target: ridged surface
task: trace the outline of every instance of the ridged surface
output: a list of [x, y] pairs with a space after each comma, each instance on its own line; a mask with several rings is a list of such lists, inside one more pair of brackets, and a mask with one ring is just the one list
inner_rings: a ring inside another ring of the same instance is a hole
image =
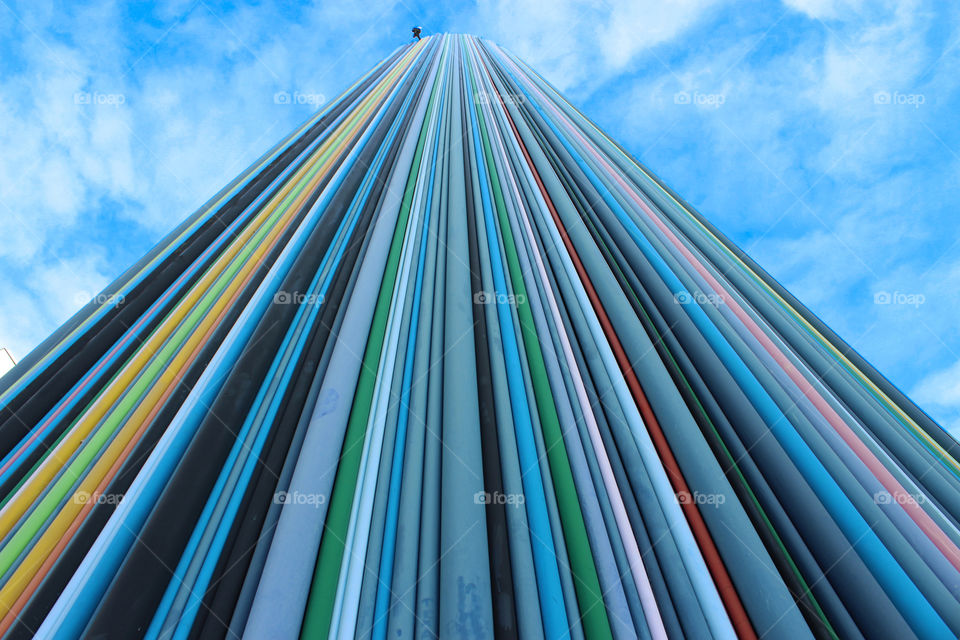
[[957, 443], [741, 251], [592, 124], [524, 63], [492, 43], [467, 36], [434, 36], [401, 48], [247, 170], [0, 380], [0, 631], [8, 638], [317, 638], [332, 637], [583, 638], [950, 638], [960, 635], [960, 469]]

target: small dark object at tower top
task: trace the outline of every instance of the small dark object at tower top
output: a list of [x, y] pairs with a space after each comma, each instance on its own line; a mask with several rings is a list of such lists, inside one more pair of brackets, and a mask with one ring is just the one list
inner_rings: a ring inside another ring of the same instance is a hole
[[421, 38], [421, 31], [422, 31], [421, 27], [413, 27], [412, 29], [413, 37], [414, 37], [419, 41]]

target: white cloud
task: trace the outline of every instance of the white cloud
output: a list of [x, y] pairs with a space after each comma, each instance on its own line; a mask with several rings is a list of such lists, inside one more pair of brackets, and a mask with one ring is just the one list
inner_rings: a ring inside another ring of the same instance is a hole
[[710, 9], [720, 4], [720, 0], [671, 0], [658, 2], [654, 0], [537, 0], [519, 3], [511, 0], [480, 3], [477, 31], [488, 35], [522, 58], [562, 90], [575, 90], [578, 95], [585, 95], [629, 68], [641, 54], [679, 37], [705, 17]]
[[941, 424], [956, 437], [960, 437], [960, 359], [950, 366], [930, 374], [918, 382], [911, 392], [912, 399], [932, 412], [935, 417], [939, 417]]
[[826, 19], [835, 18], [844, 11], [857, 10], [863, 5], [863, 0], [784, 0], [784, 4], [792, 9], [801, 12], [814, 19]]
[[643, 51], [674, 39], [706, 15], [706, 10], [719, 3], [715, 0], [668, 0], [644, 2], [627, 1], [614, 4], [607, 20], [596, 27], [596, 42], [604, 58], [605, 66], [616, 72], [622, 71]]
[[30, 278], [0, 279], [0, 306], [4, 310], [0, 315], [0, 346], [6, 347], [17, 360], [21, 359], [55, 327], [63, 323], [110, 282], [105, 255], [97, 253], [87, 253], [74, 258], [59, 258], [51, 261], [33, 262], [23, 273], [28, 273]]
[[[382, 30], [406, 11], [400, 4], [386, 0], [376, 0], [352, 7], [330, 4], [294, 8], [265, 20], [262, 8], [241, 7], [228, 13], [203, 3], [168, 2], [157, 9], [159, 20], [131, 20], [127, 13], [133, 9], [111, 2], [63, 6], [48, 2], [22, 3], [3, 10], [14, 28], [0, 20], [0, 55], [9, 68], [0, 78], [0, 277], [4, 309], [17, 309], [0, 315], [0, 343], [21, 357], [81, 305], [63, 291], [96, 292], [153, 243], [308, 116], [315, 106], [275, 104], [273, 97], [278, 91], [307, 92], [332, 98], [409, 35], [384, 39]], [[130, 237], [139, 243], [135, 253], [117, 259], [118, 249], [131, 251]], [[111, 256], [100, 262], [90, 255]]]
[[960, 410], [960, 360], [958, 362], [944, 370], [933, 373], [920, 381], [914, 391], [916, 398], [922, 402], [928, 402], [948, 406], [955, 406]]

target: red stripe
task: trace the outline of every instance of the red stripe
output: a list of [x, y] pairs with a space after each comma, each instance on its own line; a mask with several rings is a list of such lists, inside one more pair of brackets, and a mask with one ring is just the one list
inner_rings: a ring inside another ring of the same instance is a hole
[[[505, 109], [506, 115], [518, 143], [541, 192], [589, 298], [620, 367], [674, 489], [678, 495], [687, 495], [691, 493], [667, 441], [600, 300], [591, 282], [525, 146], [509, 112]], [[740, 638], [756, 639], [757, 636], [707, 527], [697, 507], [690, 501], [681, 501], [681, 506], [697, 542], [736, 632]]]

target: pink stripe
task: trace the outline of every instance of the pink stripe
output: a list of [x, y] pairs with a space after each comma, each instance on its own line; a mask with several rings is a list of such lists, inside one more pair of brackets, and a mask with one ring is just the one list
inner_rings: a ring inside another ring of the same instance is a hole
[[[571, 130], [581, 143], [639, 206], [650, 219], [710, 285], [744, 325], [785, 371], [796, 385], [821, 413], [845, 442], [888, 491], [895, 497], [895, 501], [925, 533], [956, 569], [960, 570], [960, 549], [933, 520], [873, 453], [858, 437], [769, 337], [726, 291], [700, 261], [679, 240], [669, 227], [661, 220], [626, 182], [576, 130]], [[553, 108], [551, 109], [569, 123], [565, 115]]]

